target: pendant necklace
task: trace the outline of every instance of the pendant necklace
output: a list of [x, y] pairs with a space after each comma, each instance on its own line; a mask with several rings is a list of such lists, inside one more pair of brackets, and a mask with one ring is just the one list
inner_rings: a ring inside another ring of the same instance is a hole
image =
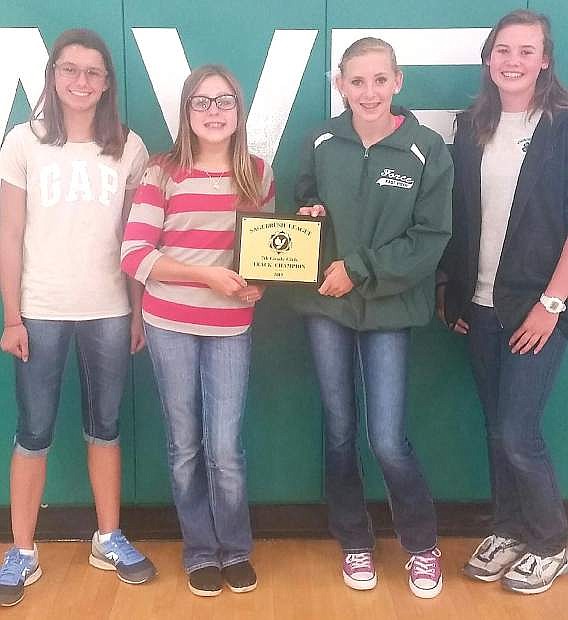
[[223, 177], [223, 173], [222, 173], [218, 176], [214, 176], [210, 174], [206, 169], [205, 171], [204, 171], [209, 179], [211, 186], [214, 191], [220, 191], [221, 181]]

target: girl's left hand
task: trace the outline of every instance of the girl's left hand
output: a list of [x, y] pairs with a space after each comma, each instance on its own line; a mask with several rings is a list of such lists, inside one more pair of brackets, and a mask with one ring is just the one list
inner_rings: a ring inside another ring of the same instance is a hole
[[521, 355], [529, 352], [534, 348], [533, 353], [538, 354], [545, 345], [556, 326], [559, 318], [558, 314], [549, 313], [540, 302], [537, 302], [530, 311], [520, 327], [514, 332], [509, 341], [512, 353], [520, 353]]
[[253, 305], [260, 300], [263, 296], [265, 290], [265, 286], [259, 285], [248, 285], [240, 289], [235, 293], [235, 296], [238, 297], [241, 302], [246, 304]]
[[145, 344], [145, 337], [142, 318], [141, 314], [137, 313], [133, 313], [131, 318], [130, 335], [130, 350], [131, 354], [135, 354], [144, 348]]
[[318, 291], [321, 295], [332, 296], [338, 298], [343, 296], [351, 291], [354, 287], [353, 283], [350, 279], [346, 271], [344, 261], [342, 260], [338, 260], [331, 263], [324, 272], [325, 279]]

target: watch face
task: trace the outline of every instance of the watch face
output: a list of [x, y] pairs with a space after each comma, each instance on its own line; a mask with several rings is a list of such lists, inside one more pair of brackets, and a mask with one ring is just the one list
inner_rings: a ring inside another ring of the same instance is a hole
[[556, 300], [552, 300], [554, 301], [549, 302], [549, 310], [552, 312], [558, 312], [558, 311], [560, 307], [560, 302]]

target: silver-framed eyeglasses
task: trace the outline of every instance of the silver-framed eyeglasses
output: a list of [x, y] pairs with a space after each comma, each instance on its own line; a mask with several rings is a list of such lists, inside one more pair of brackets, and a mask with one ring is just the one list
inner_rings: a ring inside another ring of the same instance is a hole
[[63, 62], [65, 63], [56, 63], [53, 65], [58, 74], [62, 77], [71, 80], [77, 79], [83, 72], [88, 83], [95, 84], [100, 84], [105, 80], [108, 74], [106, 71], [97, 67], [90, 67], [82, 68], [72, 63]]
[[223, 94], [212, 98], [207, 96], [201, 95], [192, 96], [188, 98], [188, 104], [193, 111], [200, 112], [204, 112], [208, 110], [213, 102], [214, 102], [218, 110], [226, 111], [234, 109], [236, 107], [237, 101], [236, 95], [232, 94]]

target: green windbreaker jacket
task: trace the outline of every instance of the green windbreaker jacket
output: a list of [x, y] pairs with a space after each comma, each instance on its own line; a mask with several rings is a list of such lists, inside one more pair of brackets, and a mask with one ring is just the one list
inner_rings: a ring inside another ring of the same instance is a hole
[[295, 289], [293, 304], [301, 313], [324, 315], [341, 324], [357, 330], [394, 329], [427, 324], [434, 310], [434, 273], [451, 234], [451, 198], [453, 171], [451, 157], [441, 137], [429, 128], [422, 126], [408, 110], [394, 107], [393, 113], [405, 115], [405, 121], [395, 132], [366, 150], [353, 128], [350, 110], [331, 120], [309, 136], [302, 156], [295, 194], [298, 206], [323, 204], [328, 211], [324, 255], [324, 268], [335, 260], [344, 259], [349, 276], [356, 286], [343, 298], [320, 296], [315, 289]]

